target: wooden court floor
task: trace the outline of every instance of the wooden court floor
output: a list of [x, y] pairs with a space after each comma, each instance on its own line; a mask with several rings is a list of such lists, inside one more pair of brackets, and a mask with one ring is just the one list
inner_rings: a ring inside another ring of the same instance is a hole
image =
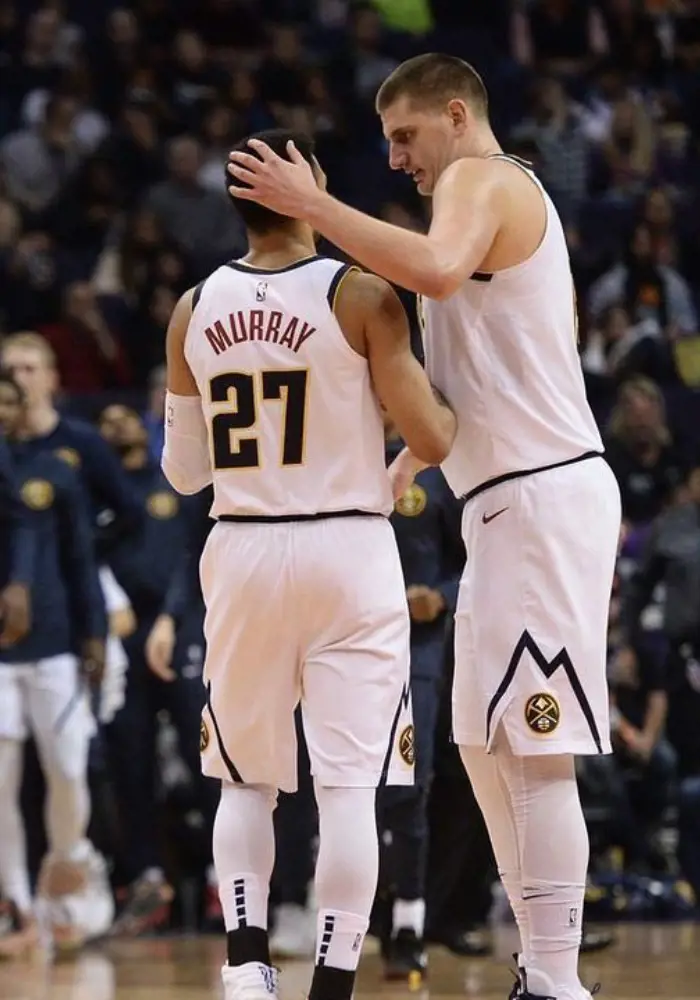
[[[170, 938], [114, 943], [87, 951], [70, 961], [49, 965], [38, 959], [0, 965], [0, 1000], [210, 1000], [221, 997], [219, 971], [223, 956], [223, 942], [215, 938]], [[700, 996], [700, 925], [633, 925], [620, 927], [618, 944], [606, 952], [583, 959], [583, 975], [587, 985], [602, 981], [601, 1000], [697, 1000]], [[354, 1000], [392, 1000], [432, 998], [482, 1000], [506, 1000], [513, 981], [508, 969], [514, 942], [510, 929], [498, 932], [496, 957], [487, 959], [456, 959], [438, 948], [430, 954], [429, 984], [413, 995], [400, 986], [383, 984], [377, 955], [370, 953], [364, 958]], [[309, 963], [289, 963], [282, 970], [282, 1000], [304, 1000], [309, 981]]]

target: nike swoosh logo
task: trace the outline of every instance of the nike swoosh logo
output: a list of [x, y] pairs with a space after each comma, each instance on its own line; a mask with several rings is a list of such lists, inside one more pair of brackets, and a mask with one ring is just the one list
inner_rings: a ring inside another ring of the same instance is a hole
[[501, 509], [490, 515], [482, 514], [482, 523], [487, 524], [503, 513], [509, 509], [509, 507], [505, 507]]

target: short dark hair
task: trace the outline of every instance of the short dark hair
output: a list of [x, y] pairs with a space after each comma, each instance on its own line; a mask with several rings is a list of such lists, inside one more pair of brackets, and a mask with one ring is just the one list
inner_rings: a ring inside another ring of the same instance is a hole
[[395, 69], [380, 87], [376, 97], [376, 108], [380, 113], [404, 95], [417, 108], [431, 108], [440, 103], [457, 98], [463, 99], [477, 116], [485, 118], [488, 114], [488, 96], [482, 78], [470, 64], [454, 56], [438, 53], [428, 53], [406, 60]]
[[[272, 129], [255, 133], [244, 138], [233, 147], [233, 151], [242, 151], [253, 155], [257, 155], [254, 149], [248, 146], [249, 139], [258, 139], [266, 143], [276, 154], [285, 159], [289, 159], [286, 148], [289, 141], [293, 141], [297, 149], [306, 161], [313, 165], [314, 151], [314, 140], [304, 132], [282, 129]], [[277, 213], [254, 202], [237, 197], [229, 193], [229, 197], [243, 221], [248, 231], [258, 234], [264, 234], [287, 225], [292, 221], [290, 217]], [[226, 189], [232, 184], [243, 187], [248, 186], [245, 182], [230, 175], [226, 170]]]

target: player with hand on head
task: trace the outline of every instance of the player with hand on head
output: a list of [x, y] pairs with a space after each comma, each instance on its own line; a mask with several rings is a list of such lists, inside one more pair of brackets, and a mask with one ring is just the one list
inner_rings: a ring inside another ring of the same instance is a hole
[[[455, 494], [465, 498], [463, 531], [468, 557], [456, 611], [454, 733], [489, 830], [500, 872], [520, 928], [521, 948], [516, 994], [522, 997], [584, 1000], [590, 995], [578, 978], [578, 958], [589, 845], [575, 777], [574, 755], [610, 752], [605, 662], [608, 609], [620, 524], [620, 499], [585, 392], [577, 346], [576, 300], [564, 230], [554, 205], [528, 163], [503, 152], [490, 126], [486, 91], [477, 71], [457, 57], [429, 53], [402, 63], [380, 87], [376, 101], [393, 168], [412, 175], [420, 193], [432, 198], [432, 218], [428, 234], [409, 232], [358, 212], [316, 187], [309, 167], [290, 145], [286, 159], [259, 142], [231, 154], [232, 194], [303, 220], [366, 267], [420, 295], [428, 377], [449, 399], [458, 417], [457, 438], [442, 469]], [[422, 458], [408, 447], [392, 467], [398, 495], [410, 481]]]

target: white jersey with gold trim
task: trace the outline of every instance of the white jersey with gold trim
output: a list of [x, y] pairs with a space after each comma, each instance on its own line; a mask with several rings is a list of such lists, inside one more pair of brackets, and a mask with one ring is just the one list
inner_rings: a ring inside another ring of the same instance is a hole
[[197, 290], [185, 342], [185, 355], [200, 392], [209, 433], [214, 493], [212, 516], [293, 517], [352, 510], [387, 515], [392, 511], [392, 495], [385, 464], [383, 423], [378, 402], [372, 388], [368, 363], [350, 347], [333, 313], [333, 300], [349, 266], [316, 255], [279, 270], [265, 271], [234, 261], [217, 269]]
[[522, 162], [503, 156], [525, 170], [542, 191], [546, 207], [546, 229], [540, 246], [526, 262], [492, 274], [475, 274], [453, 295], [445, 301], [422, 300], [419, 309], [423, 327], [427, 370], [432, 383], [447, 397], [458, 418], [458, 433], [451, 453], [441, 467], [455, 494], [462, 497], [493, 479], [564, 462], [591, 451], [603, 452], [601, 438], [587, 400], [578, 351], [575, 295], [564, 231], [556, 209], [538, 179]]

